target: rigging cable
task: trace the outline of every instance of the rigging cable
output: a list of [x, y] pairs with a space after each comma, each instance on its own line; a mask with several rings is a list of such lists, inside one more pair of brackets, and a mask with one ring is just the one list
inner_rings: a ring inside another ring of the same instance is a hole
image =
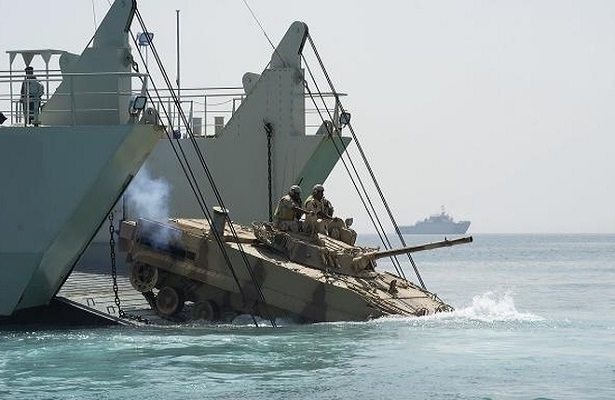
[[[165, 133], [169, 142], [194, 194], [199, 206], [207, 218], [209, 223], [212, 219], [208, 208], [205, 203], [196, 179], [181, 145], [178, 142], [177, 144], [182, 154], [181, 158], [171, 136], [169, 133], [168, 129], [165, 129]], [[243, 292], [237, 276], [232, 266], [229, 266], [230, 270], [244, 300], [245, 300], [245, 296]], [[160, 103], [163, 111], [168, 122], [171, 120], [170, 115], [163, 103]], [[161, 98], [157, 87], [154, 81], [152, 79], [151, 83], [157, 97]], [[223, 246], [222, 249], [223, 256], [227, 265], [231, 265]], [[153, 104], [154, 101], [148, 90], [148, 97]], [[149, 69], [145, 63], [147, 73], [149, 76]], [[133, 36], [133, 41], [137, 41]], [[139, 50], [140, 57], [142, 57], [142, 55]], [[220, 242], [217, 241], [219, 246], [220, 246]], [[220, 239], [217, 236], [216, 239]]]
[[[366, 211], [379, 237], [385, 248], [389, 249], [393, 248], [373, 204], [361, 177], [357, 170], [350, 154], [347, 150], [346, 155], [355, 175], [350, 171], [343, 157], [342, 153], [334, 142], [337, 152], [358, 195], [361, 200]], [[319, 94], [330, 121], [333, 121], [334, 119], [326, 103], [313, 73], [303, 54], [302, 57], [309, 74]], [[407, 281], [407, 279], [399, 261], [397, 256], [392, 256], [391, 259], [398, 275]], [[326, 122], [306, 82], [306, 88], [322, 121]], [[355, 176], [361, 187], [362, 193], [355, 181]], [[342, 105], [337, 97], [336, 104]], [[325, 123], [328, 131], [330, 127]]]
[[[187, 167], [184, 171], [188, 170], [189, 174], [186, 174], [186, 177], [193, 180], [196, 187], [194, 191], [197, 200], [200, 198], [199, 204], [203, 212], [207, 217], [209, 222], [211, 222], [212, 218], [196, 179], [192, 170], [189, 164], [181, 143], [177, 139], [177, 144], [181, 152]], [[223, 254], [223, 256], [235, 280], [240, 292], [245, 301], [246, 297], [242, 289], [236, 274], [233, 268], [221, 238], [217, 233], [216, 230], [213, 229], [214, 237]], [[160, 60], [154, 47], [152, 45], [152, 50], [154, 51], [157, 62], [163, 76], [167, 82], [168, 87], [172, 87]], [[166, 134], [179, 160], [179, 157], [167, 130]], [[181, 107], [177, 107], [183, 119], [184, 123], [186, 123], [185, 116], [181, 111]], [[178, 106], [178, 101], [174, 96], [174, 92], [171, 91], [174, 101], [174, 105]], [[170, 120], [169, 115], [163, 105], [168, 122]], [[245, 255], [242, 248], [240, 246], [240, 251], [246, 261]], [[200, 153], [200, 149], [196, 146], [195, 152]], [[272, 322], [272, 326], [275, 326], [275, 322], [270, 318], [268, 319]], [[142, 27], [146, 31], [144, 24], [141, 18]], [[255, 284], [261, 294], [260, 289], [257, 284]], [[260, 298], [264, 303], [264, 296]], [[214, 185], [212, 180], [210, 180], [210, 184]], [[256, 321], [252, 315], [255, 324], [257, 325]], [[236, 234], [233, 229], [233, 231], [236, 238]], [[232, 224], [228, 226], [232, 228]], [[204, 160], [201, 159], [203, 164]], [[135, 40], [133, 36], [133, 41]]]
[[263, 26], [247, 2], [247, 0], [242, 0], [245, 5], [248, 9], [253, 18], [259, 26], [262, 32], [273, 49], [275, 49], [275, 47], [273, 43], [267, 34]]
[[[305, 82], [305, 87], [322, 121], [323, 121], [337, 153], [366, 211], [381, 241], [387, 249], [392, 247], [389, 242], [371, 201], [349, 154], [346, 150], [346, 155], [356, 175], [352, 174], [345, 159], [343, 157], [344, 150], [339, 147], [335, 142], [334, 133], [326, 122], [317, 104], [313, 94]], [[399, 276], [407, 280], [403, 271], [396, 257], [392, 257], [395, 270]], [[308, 65], [304, 58], [305, 64], [318, 92], [321, 93]], [[325, 108], [331, 121], [333, 119], [330, 112], [325, 103]], [[363, 193], [359, 188], [356, 181], [357, 179], [363, 190]], [[385, 237], [390, 246], [385, 242]], [[368, 206], [367, 202], [369, 202], [371, 209]]]
[[284, 64], [286, 67], [287, 63], [286, 62], [280, 54], [268, 35], [260, 21], [255, 14], [252, 9], [247, 2], [247, 0], [242, 0], [245, 5], [249, 11], [251, 15], [260, 28], [266, 39], [272, 48], [274, 52], [278, 57]]
[[[182, 168], [190, 186], [200, 207], [210, 224], [211, 224], [212, 218], [209, 209], [206, 204], [193, 171], [188, 162], [187, 157], [179, 141], [176, 139], [178, 148], [182, 155], [181, 158], [167, 129], [165, 133]], [[216, 241], [221, 250], [224, 259], [245, 302], [247, 298], [239, 282], [239, 280], [232, 266], [232, 264], [220, 237], [216, 230], [212, 230]], [[163, 110], [168, 121], [170, 122], [171, 118], [163, 103], [161, 103]], [[153, 81], [152, 84], [157, 94], [158, 94], [158, 90]], [[258, 325], [253, 315], [252, 316], [255, 325]], [[275, 321], [271, 325], [275, 327]], [[148, 96], [152, 99], [148, 92]]]
[[[336, 143], [328, 125], [325, 123], [335, 149], [347, 172], [358, 195], [374, 226], [381, 241], [386, 248], [392, 248], [392, 246], [366, 190], [348, 152], [346, 153], [350, 163], [363, 190], [364, 195], [362, 195], [343, 157], [343, 152]], [[286, 64], [285, 60], [281, 56], [272, 42], [261, 23], [247, 2], [247, 0], [242, 0], [248, 9], [253, 18], [260, 28], [265, 37], [282, 62]], [[333, 87], [330, 80], [309, 33], [308, 32], [307, 36], [331, 87]], [[397, 273], [405, 280], [407, 280], [399, 261], [396, 256], [392, 256], [392, 260]], [[304, 80], [305, 87], [309, 94], [323, 122], [325, 121], [320, 111], [306, 81]], [[424, 290], [425, 286], [415, 265], [410, 255], [408, 255], [413, 266], [416, 274]], [[309, 68], [309, 65], [301, 53], [305, 64], [319, 93], [321, 93], [314, 77]], [[323, 99], [323, 103], [331, 121], [333, 119]], [[338, 95], [333, 88], [333, 90], [336, 100], [341, 107]], [[353, 132], [353, 136], [360, 150], [360, 146]], [[371, 208], [371, 213], [364, 197], [365, 196]]]
[[[356, 144], [360, 154], [383, 204], [392, 223], [400, 241], [405, 248], [407, 246], [397, 223], [378, 183], [374, 173], [370, 165], [351, 124], [349, 122], [348, 125], [349, 129]], [[321, 58], [310, 34], [308, 32], [308, 39], [310, 43], [332, 92], [335, 97], [336, 101], [340, 106], [341, 111], [345, 112], [342, 104]], [[407, 256], [423, 289], [427, 289], [418, 269], [411, 255], [408, 252]]]
[[[170, 93], [179, 114], [187, 130], [188, 136], [199, 159], [201, 165], [207, 177], [212, 190], [220, 206], [225, 209], [224, 203], [216, 186], [212, 176], [188, 123], [174, 91], [171, 89]], [[192, 179], [191, 187], [202, 210], [211, 224], [212, 219], [211, 215], [193, 172], [179, 139], [175, 139], [186, 164], [182, 167], [189, 181]], [[231, 262], [219, 232], [215, 229], [212, 230], [214, 237], [232, 274], [244, 300], [247, 300]], [[236, 245], [252, 281], [253, 282], [260, 300], [265, 306], [266, 302], [263, 293], [239, 240], [237, 240]], [[167, 87], [172, 88], [168, 75], [165, 71], [155, 46], [151, 43], [152, 52], [155, 58]], [[238, 236], [228, 214], [226, 214], [225, 218], [234, 238], [238, 239]], [[262, 313], [270, 322], [273, 327], [277, 327], [275, 321], [270, 315], [266, 307], [262, 307]], [[148, 31], [138, 9], [134, 12], [144, 32]], [[164, 130], [170, 142], [177, 157], [180, 158], [174, 146], [170, 136], [168, 130]], [[170, 121], [169, 115], [163, 104], [163, 108], [168, 121]], [[158, 96], [159, 94], [158, 90], [153, 82], [152, 83]], [[143, 62], [143, 56], [139, 50], [139, 53]], [[133, 40], [136, 46], [136, 40], [133, 35]], [[146, 64], [146, 69], [150, 74]]]

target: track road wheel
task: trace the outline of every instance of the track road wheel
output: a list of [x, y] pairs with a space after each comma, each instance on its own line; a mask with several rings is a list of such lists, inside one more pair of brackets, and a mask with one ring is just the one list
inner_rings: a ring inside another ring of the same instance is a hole
[[192, 319], [197, 320], [214, 321], [219, 319], [219, 308], [216, 303], [210, 300], [200, 301], [194, 304], [192, 311]]
[[181, 292], [171, 287], [168, 286], [161, 289], [158, 293], [156, 300], [156, 306], [159, 313], [164, 316], [171, 316], [175, 315], [180, 312], [183, 308], [184, 304], [184, 300]]
[[134, 289], [142, 293], [148, 292], [152, 290], [155, 286], [158, 280], [158, 271], [156, 267], [146, 264], [134, 264], [131, 269], [130, 282]]

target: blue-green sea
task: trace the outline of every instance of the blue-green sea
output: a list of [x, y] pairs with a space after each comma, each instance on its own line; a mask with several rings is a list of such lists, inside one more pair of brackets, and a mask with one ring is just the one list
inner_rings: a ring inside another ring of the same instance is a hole
[[[278, 327], [254, 326], [248, 318], [226, 325], [202, 325], [155, 327], [114, 327], [91, 329], [45, 328], [24, 330], [13, 327], [0, 330], [0, 398], [5, 399], [449, 399], [615, 399], [615, 235], [516, 235], [476, 234], [474, 243], [413, 254], [426, 286], [457, 309], [451, 313], [419, 318], [385, 318], [359, 323], [329, 323], [300, 325], [278, 320]], [[408, 245], [443, 239], [438, 237], [405, 236]], [[408, 258], [400, 258], [407, 276], [414, 277]], [[358, 241], [367, 245], [376, 244], [374, 237], [362, 235]], [[391, 270], [390, 260], [381, 260], [378, 267]]]

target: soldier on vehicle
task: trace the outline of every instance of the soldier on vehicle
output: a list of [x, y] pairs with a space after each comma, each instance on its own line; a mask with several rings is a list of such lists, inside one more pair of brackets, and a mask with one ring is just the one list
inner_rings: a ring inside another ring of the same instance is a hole
[[322, 184], [317, 184], [313, 186], [312, 193], [306, 200], [304, 204], [304, 209], [311, 212], [308, 216], [306, 213], [306, 231], [313, 234], [316, 233], [326, 234], [327, 230], [327, 226], [332, 219], [334, 210], [330, 201], [324, 197], [324, 188]]
[[301, 207], [301, 188], [297, 185], [292, 185], [290, 188], [288, 193], [280, 199], [276, 208], [274, 216], [274, 226], [278, 229], [284, 231], [298, 232], [302, 230], [300, 218], [305, 211]]
[[311, 211], [314, 211], [315, 215], [320, 218], [332, 218], [334, 209], [331, 203], [328, 199], [324, 198], [324, 188], [322, 184], [317, 184], [313, 186], [312, 195], [309, 195], [304, 204], [304, 208]]
[[43, 85], [39, 83], [36, 77], [33, 73], [34, 69], [30, 66], [25, 68], [26, 77], [23, 82], [22, 81], [20, 103], [21, 103], [26, 124], [33, 124], [38, 127], [39, 122], [38, 118], [41, 105], [41, 99], [44, 93]]
[[309, 234], [314, 235], [318, 233], [327, 235], [332, 238], [342, 241], [351, 245], [354, 245], [357, 235], [355, 231], [349, 228], [352, 222], [352, 218], [345, 221], [340, 218], [333, 216], [334, 209], [330, 201], [324, 197], [324, 188], [322, 184], [315, 184], [312, 190], [312, 193], [306, 200], [304, 204], [304, 210], [310, 213], [306, 213], [305, 224], [304, 230]]

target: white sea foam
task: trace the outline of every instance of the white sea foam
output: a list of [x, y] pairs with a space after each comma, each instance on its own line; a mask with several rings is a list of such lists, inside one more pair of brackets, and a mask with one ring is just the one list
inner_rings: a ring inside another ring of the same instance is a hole
[[471, 305], [467, 307], [458, 309], [451, 313], [437, 314], [432, 317], [442, 319], [464, 319], [485, 322], [510, 321], [544, 321], [544, 318], [531, 313], [520, 312], [516, 309], [513, 297], [510, 292], [502, 293], [488, 292], [481, 295], [474, 296]]

